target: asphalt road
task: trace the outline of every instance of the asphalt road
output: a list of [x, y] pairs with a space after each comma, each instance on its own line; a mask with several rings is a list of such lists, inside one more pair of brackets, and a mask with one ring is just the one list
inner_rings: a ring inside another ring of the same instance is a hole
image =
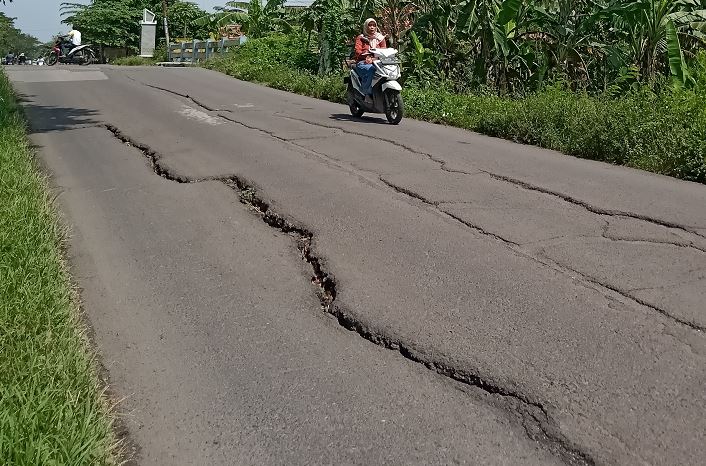
[[273, 90], [200, 69], [32, 67], [8, 71], [23, 96], [34, 135], [72, 231], [71, 260], [97, 346], [123, 413], [136, 464], [377, 464], [384, 463], [549, 464], [704, 464], [706, 443], [706, 186], [567, 156], [451, 128], [409, 120], [394, 128], [379, 118], [351, 119], [346, 107]]

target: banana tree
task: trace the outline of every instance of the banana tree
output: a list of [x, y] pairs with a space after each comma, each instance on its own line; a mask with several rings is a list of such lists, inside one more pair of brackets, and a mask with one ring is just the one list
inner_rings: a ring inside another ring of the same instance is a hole
[[535, 60], [532, 50], [521, 40], [526, 27], [526, 20], [528, 9], [527, 3], [520, 0], [485, 0], [464, 2], [459, 19], [458, 24], [463, 25], [462, 34], [473, 41], [476, 47], [475, 76], [482, 84], [492, 79], [497, 89], [502, 93], [523, 85], [529, 80]]
[[637, 0], [626, 3], [615, 0], [606, 10], [613, 17], [616, 34], [621, 36], [628, 46], [629, 57], [638, 68], [644, 80], [652, 81], [659, 71], [668, 63], [671, 74], [683, 84], [688, 84], [688, 73], [684, 73], [686, 66], [679, 38], [702, 41], [704, 36], [691, 25], [695, 23], [706, 21], [706, 9], [702, 9], [701, 2], [694, 0]]
[[[436, 54], [441, 74], [448, 77], [455, 68], [469, 61], [469, 54], [476, 56], [478, 51], [472, 49], [477, 45], [478, 41], [472, 30], [471, 23], [474, 19], [473, 12], [477, 2], [470, 0], [420, 0], [415, 4], [416, 8], [414, 12], [412, 29], [421, 41]], [[492, 3], [497, 0], [479, 0]]]
[[602, 34], [600, 22], [603, 17], [593, 1], [587, 0], [550, 0], [530, 5], [527, 15], [527, 24], [523, 39], [535, 42], [546, 56], [545, 66], [554, 69], [560, 74], [569, 78], [574, 82], [582, 81], [586, 83], [590, 80], [590, 62], [597, 59], [596, 51], [601, 50], [601, 44]]
[[409, 34], [410, 41], [410, 45], [403, 54], [403, 64], [406, 78], [424, 87], [431, 87], [438, 79], [436, 74], [438, 59], [434, 53], [423, 45], [414, 31]]
[[234, 1], [227, 2], [224, 7], [214, 7], [215, 12], [196, 19], [192, 23], [197, 26], [205, 26], [215, 32], [225, 25], [236, 23], [241, 25], [242, 29], [249, 37], [256, 38], [275, 31], [289, 32], [293, 29], [285, 17], [284, 0], [266, 0], [264, 4], [261, 0], [251, 0], [250, 2]]

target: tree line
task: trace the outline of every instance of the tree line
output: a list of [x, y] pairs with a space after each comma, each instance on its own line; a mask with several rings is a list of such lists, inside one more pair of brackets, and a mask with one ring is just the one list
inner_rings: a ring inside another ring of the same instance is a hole
[[[249, 2], [229, 2], [209, 13], [189, 1], [169, 0], [168, 20], [173, 37], [194, 38], [217, 37], [221, 26], [238, 22], [247, 35], [254, 38], [273, 33], [302, 34], [302, 44], [319, 57], [319, 73], [337, 70], [341, 59], [349, 53], [351, 40], [359, 32], [364, 18], [375, 17], [390, 43], [401, 50], [408, 79], [430, 84], [442, 80], [460, 91], [490, 89], [502, 93], [521, 93], [538, 89], [550, 82], [563, 81], [575, 89], [615, 92], [643, 84], [654, 85], [667, 82], [671, 85], [690, 87], [694, 81], [690, 65], [703, 48], [706, 37], [706, 0], [317, 0], [307, 9], [286, 8], [284, 0], [253, 0]], [[161, 0], [93, 0], [90, 4], [63, 3], [64, 21], [81, 29], [87, 40], [99, 44], [136, 50], [139, 42], [139, 22], [144, 7], [158, 13], [161, 37]]]
[[[140, 38], [140, 24], [143, 14], [143, 9], [147, 8], [157, 14], [158, 26], [158, 37], [164, 38], [164, 32], [162, 28], [162, 0], [94, 0], [89, 3], [74, 3], [66, 2], [61, 4], [62, 23], [71, 25], [82, 32], [82, 38], [86, 41], [101, 47], [123, 48], [129, 53], [133, 53], [138, 50]], [[194, 2], [169, 0], [168, 21], [172, 37], [198, 37], [202, 35], [208, 35], [209, 31], [193, 24], [194, 20], [207, 14]]]
[[10, 18], [0, 11], [0, 56], [4, 57], [10, 52], [17, 54], [24, 53], [28, 56], [33, 56], [37, 54], [41, 44], [38, 39], [30, 35], [24, 33], [14, 26], [14, 18]]
[[351, 39], [359, 32], [364, 18], [375, 17], [390, 43], [402, 51], [408, 77], [429, 85], [442, 80], [459, 91], [491, 89], [501, 93], [521, 93], [538, 89], [550, 82], [563, 81], [573, 88], [605, 92], [620, 92], [628, 88], [646, 84], [653, 86], [664, 84], [689, 87], [695, 83], [689, 70], [706, 41], [706, 0], [317, 0], [306, 10], [285, 9], [283, 0], [253, 0], [249, 2], [228, 2], [225, 7], [247, 9], [248, 13], [224, 11], [196, 20], [196, 24], [211, 26], [236, 21], [241, 22], [251, 38], [269, 33], [299, 31], [305, 34], [307, 46], [319, 55], [320, 74], [336, 69], [341, 58], [348, 53]]

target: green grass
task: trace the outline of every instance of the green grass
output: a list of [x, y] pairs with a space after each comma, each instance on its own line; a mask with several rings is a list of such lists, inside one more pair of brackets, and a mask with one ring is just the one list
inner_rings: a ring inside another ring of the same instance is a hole
[[627, 93], [618, 98], [595, 96], [569, 91], [556, 86], [522, 98], [488, 96], [460, 95], [438, 90], [405, 89], [404, 96], [408, 116], [473, 130], [485, 134], [552, 149], [574, 156], [628, 166], [706, 184], [706, 96], [695, 91], [664, 92], [656, 94], [644, 89], [640, 91]]
[[315, 72], [318, 68], [317, 58], [302, 46], [306, 36], [275, 34], [261, 38], [249, 40], [246, 44], [235, 49], [230, 53], [207, 60], [202, 66], [222, 72], [242, 80], [255, 82], [285, 91], [336, 102], [345, 102], [346, 89], [339, 75], [318, 76]]
[[[655, 93], [646, 88], [624, 93], [618, 97], [573, 92], [556, 85], [520, 98], [451, 93], [442, 88], [426, 89], [405, 85], [403, 92], [407, 117], [455, 126], [489, 135], [560, 151], [570, 155], [632, 167], [706, 184], [706, 54], [693, 71], [700, 83], [695, 89], [672, 92], [668, 89]], [[244, 80], [260, 83], [278, 89], [341, 103], [345, 103], [345, 90], [341, 74], [318, 76], [312, 72], [311, 54], [286, 35], [251, 40], [228, 54], [208, 61], [204, 66]]]
[[109, 63], [113, 65], [126, 66], [149, 66], [153, 65], [157, 62], [154, 58], [150, 58], [137, 56], [130, 56], [126, 57], [120, 57], [116, 58]]
[[62, 234], [43, 178], [38, 171], [26, 135], [26, 128], [5, 75], [0, 71], [0, 214], [0, 465], [82, 465], [113, 464], [115, 447], [107, 405], [98, 384], [94, 364], [78, 315], [77, 301], [72, 292], [66, 268], [62, 260]]
[[263, 84], [273, 88], [330, 101], [344, 103], [346, 90], [341, 77], [337, 75], [319, 76], [309, 71], [293, 69], [281, 64], [272, 64], [264, 61], [246, 62], [230, 57], [211, 59], [204, 63], [204, 67], [222, 72], [239, 79]]

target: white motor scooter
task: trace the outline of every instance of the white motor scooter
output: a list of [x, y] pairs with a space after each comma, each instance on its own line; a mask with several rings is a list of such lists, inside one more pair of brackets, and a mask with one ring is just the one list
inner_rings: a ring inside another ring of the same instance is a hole
[[349, 61], [348, 65], [350, 69], [349, 76], [345, 77], [343, 82], [347, 84], [347, 99], [352, 116], [361, 117], [365, 112], [374, 113], [384, 113], [389, 123], [398, 125], [403, 116], [403, 103], [401, 95], [401, 86], [397, 81], [401, 75], [400, 61], [396, 57], [398, 51], [393, 48], [380, 48], [378, 49], [369, 49], [374, 57], [373, 64], [375, 68], [375, 72], [372, 82], [373, 95], [371, 103], [366, 103], [360, 80], [355, 68], [355, 62]]

